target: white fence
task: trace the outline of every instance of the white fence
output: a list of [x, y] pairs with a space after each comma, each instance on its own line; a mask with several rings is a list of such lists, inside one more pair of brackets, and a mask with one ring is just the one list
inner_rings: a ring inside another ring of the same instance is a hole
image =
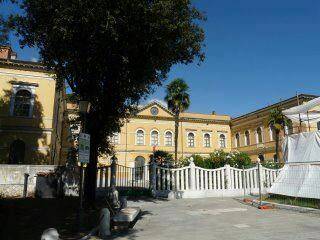
[[159, 195], [165, 195], [171, 191], [179, 198], [208, 197], [239, 196], [247, 194], [259, 194], [259, 184], [261, 184], [261, 189], [262, 193], [266, 193], [279, 174], [280, 170], [266, 168], [260, 165], [249, 169], [239, 169], [231, 167], [227, 165], [221, 168], [215, 169], [206, 169], [197, 167], [192, 163], [187, 167], [172, 169], [164, 168], [160, 167], [156, 167], [156, 171], [157, 175], [156, 180], [156, 190]]
[[[207, 169], [196, 167], [192, 161], [189, 166], [180, 168], [166, 168], [158, 166], [148, 165], [136, 168], [132, 168], [116, 164], [114, 176], [114, 184], [116, 187], [133, 188], [149, 188], [154, 191], [157, 196], [166, 196], [173, 193], [175, 198], [217, 197], [230, 196], [240, 196], [250, 194], [258, 194], [260, 185], [262, 193], [266, 193], [274, 182], [280, 171], [279, 169], [269, 169], [259, 165], [249, 169], [239, 169], [231, 167], [229, 165], [216, 169]], [[97, 185], [97, 189], [105, 189], [111, 186], [111, 166], [98, 168]]]

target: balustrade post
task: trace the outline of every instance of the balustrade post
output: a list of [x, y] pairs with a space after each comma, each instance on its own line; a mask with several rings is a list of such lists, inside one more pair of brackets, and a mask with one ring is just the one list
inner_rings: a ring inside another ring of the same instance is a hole
[[195, 174], [196, 176], [195, 172], [196, 170], [194, 162], [192, 156], [189, 161], [190, 161], [189, 168], [190, 166], [190, 184], [191, 190], [196, 190], [196, 181], [199, 181], [199, 179], [195, 179]]
[[260, 207], [262, 203], [262, 199], [263, 183], [263, 178], [262, 167], [260, 162], [258, 162], [257, 165], [258, 172], [258, 176], [259, 192], [259, 197]]
[[150, 183], [149, 187], [151, 191], [153, 197], [154, 196], [155, 198], [156, 194], [156, 176], [157, 178], [156, 167], [157, 165], [154, 157], [152, 155], [149, 169], [150, 174], [149, 172]]
[[227, 164], [226, 166], [225, 164], [226, 174], [225, 173], [226, 180], [226, 189], [231, 189], [231, 169], [229, 164]]
[[117, 159], [114, 155], [111, 159], [111, 166], [110, 185], [111, 189], [113, 189], [116, 185], [116, 176], [117, 172], [116, 174], [117, 168]]

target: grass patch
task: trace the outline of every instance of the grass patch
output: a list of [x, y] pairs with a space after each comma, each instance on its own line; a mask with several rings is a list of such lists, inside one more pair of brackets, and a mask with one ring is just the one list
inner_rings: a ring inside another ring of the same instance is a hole
[[289, 205], [304, 207], [319, 209], [320, 209], [320, 200], [318, 199], [303, 198], [299, 198], [281, 195], [277, 195], [273, 194], [264, 199], [266, 201], [272, 202]]

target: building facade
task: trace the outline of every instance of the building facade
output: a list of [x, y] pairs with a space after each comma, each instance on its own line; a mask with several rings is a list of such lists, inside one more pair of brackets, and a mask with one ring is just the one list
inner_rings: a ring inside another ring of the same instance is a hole
[[[238, 117], [232, 118], [230, 122], [232, 145], [232, 150], [236, 150], [247, 153], [253, 161], [257, 161], [259, 155], [263, 157], [266, 160], [273, 160], [275, 153], [275, 133], [268, 125], [268, 120], [271, 109], [278, 108], [284, 110], [305, 103], [317, 97], [318, 96], [302, 94], [271, 105], [246, 114]], [[280, 150], [281, 152], [281, 146], [283, 139], [286, 134], [290, 134], [307, 131], [313, 131], [318, 130], [317, 124], [314, 124], [302, 123], [300, 127], [299, 123], [293, 123], [291, 128], [286, 127], [283, 131], [280, 132]], [[280, 151], [280, 159], [282, 158]]]
[[64, 128], [63, 117], [65, 109], [65, 96], [64, 89], [56, 89], [56, 81], [52, 73], [39, 63], [17, 60], [10, 47], [0, 47], [0, 163], [7, 164], [62, 164], [63, 159], [61, 156], [62, 133]]
[[[154, 150], [162, 150], [174, 154], [174, 129], [175, 125], [174, 118], [174, 114], [167, 108], [157, 101], [153, 101], [145, 106], [140, 108], [137, 114], [128, 119], [123, 126], [120, 133], [116, 133], [111, 139], [112, 143], [114, 144], [116, 155], [120, 164], [128, 166], [133, 166], [137, 163], [148, 162], [150, 156]], [[222, 149], [228, 152], [231, 150], [231, 142], [230, 117], [225, 115], [190, 113], [181, 113], [179, 125], [178, 146], [178, 158], [182, 158], [193, 154], [208, 155], [216, 149]], [[100, 158], [100, 163], [108, 163], [108, 158]]]

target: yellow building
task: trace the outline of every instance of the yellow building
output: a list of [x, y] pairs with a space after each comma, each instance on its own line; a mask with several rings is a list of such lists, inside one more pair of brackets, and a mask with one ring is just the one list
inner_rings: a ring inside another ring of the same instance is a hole
[[[301, 95], [290, 98], [252, 112], [231, 119], [230, 125], [231, 129], [232, 149], [247, 153], [254, 162], [258, 159], [258, 155], [262, 155], [265, 160], [273, 160], [275, 153], [275, 134], [268, 125], [268, 118], [271, 110], [278, 107], [283, 110], [302, 104], [317, 97], [318, 96], [302, 94]], [[282, 141], [285, 134], [297, 133], [300, 131], [309, 131], [308, 123], [303, 123], [300, 128], [300, 124], [294, 124], [291, 129], [286, 128], [285, 131], [281, 131], [280, 136], [280, 151]], [[317, 124], [312, 124], [310, 127], [310, 131], [314, 131], [317, 130]], [[282, 157], [280, 152], [280, 159]]]
[[56, 90], [56, 82], [51, 72], [47, 71], [44, 66], [39, 63], [17, 60], [10, 47], [0, 47], [0, 163], [23, 164], [62, 164], [61, 151], [61, 137], [63, 129], [63, 114], [65, 110], [65, 106], [64, 89]]
[[[135, 162], [148, 162], [153, 150], [164, 150], [174, 155], [174, 114], [159, 102], [153, 101], [145, 106], [141, 107], [136, 115], [131, 117], [123, 126], [120, 133], [114, 135], [111, 139], [115, 146], [115, 150], [120, 164], [128, 166], [133, 166]], [[222, 149], [228, 152], [231, 150], [231, 142], [230, 117], [226, 115], [191, 113], [186, 112], [181, 114], [179, 125], [178, 152], [178, 158], [182, 158], [194, 154], [207, 155], [217, 149]], [[107, 158], [101, 158], [100, 163], [107, 163]]]

